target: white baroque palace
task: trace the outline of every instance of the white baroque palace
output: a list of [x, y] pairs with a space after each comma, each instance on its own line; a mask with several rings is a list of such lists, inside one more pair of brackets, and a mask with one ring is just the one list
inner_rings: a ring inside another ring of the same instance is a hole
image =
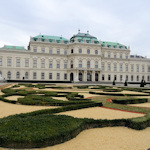
[[54, 36], [39, 35], [34, 37], [30, 38], [28, 49], [23, 48], [25, 47], [3, 45], [5, 46], [0, 49], [0, 73], [2, 77], [9, 81], [29, 81], [62, 82], [86, 82], [90, 81], [95, 82], [112, 82], [114, 79], [117, 82], [123, 82], [126, 80], [129, 82], [140, 82], [143, 78], [146, 82], [150, 82], [150, 59], [140, 56], [134, 55], [130, 55], [130, 48], [126, 46], [119, 43], [100, 41], [95, 37], [88, 33], [80, 33], [79, 33], [70, 38], [70, 40], [62, 37]]

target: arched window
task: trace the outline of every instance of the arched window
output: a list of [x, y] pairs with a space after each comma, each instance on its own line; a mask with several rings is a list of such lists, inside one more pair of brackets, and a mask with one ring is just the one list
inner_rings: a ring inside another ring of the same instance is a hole
[[11, 73], [12, 72], [8, 71], [7, 76], [7, 77], [10, 81], [11, 77]]
[[17, 72], [16, 75], [16, 79], [20, 79], [20, 72]]
[[90, 50], [88, 48], [87, 50], [87, 54], [90, 54]]
[[80, 60], [79, 63], [79, 68], [82, 68], [82, 60]]
[[28, 79], [28, 72], [25, 72], [25, 79]]
[[87, 68], [90, 68], [90, 61], [87, 61]]

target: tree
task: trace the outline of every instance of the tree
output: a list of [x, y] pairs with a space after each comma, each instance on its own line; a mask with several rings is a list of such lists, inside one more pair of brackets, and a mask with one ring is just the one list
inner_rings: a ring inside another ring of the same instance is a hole
[[114, 78], [112, 85], [113, 85], [117, 84], [115, 83], [115, 79]]
[[127, 80], [125, 80], [124, 86], [128, 86]]
[[140, 85], [140, 87], [144, 87], [145, 83], [143, 79], [142, 78]]

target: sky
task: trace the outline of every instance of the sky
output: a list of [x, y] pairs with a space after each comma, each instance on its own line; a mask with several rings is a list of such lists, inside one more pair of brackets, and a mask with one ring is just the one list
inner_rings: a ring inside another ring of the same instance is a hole
[[4, 45], [8, 45], [23, 46], [27, 48], [30, 38], [40, 34], [45, 35], [62, 36], [69, 39], [75, 34], [77, 34], [79, 29], [81, 33], [87, 33], [87, 30], [92, 35], [103, 41], [118, 42], [127, 46], [130, 46], [131, 54], [140, 55], [150, 58], [150, 0], [0, 0], [0, 48]]

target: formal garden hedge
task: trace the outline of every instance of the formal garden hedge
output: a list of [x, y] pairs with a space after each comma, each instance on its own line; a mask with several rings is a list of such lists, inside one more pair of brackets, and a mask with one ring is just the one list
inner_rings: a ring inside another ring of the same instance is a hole
[[[5, 96], [18, 95], [26, 96], [17, 101], [21, 103], [30, 101], [30, 103], [37, 103], [41, 105], [40, 103], [49, 103], [53, 104], [63, 102], [60, 108], [40, 110], [28, 113], [25, 113], [11, 116], [0, 119], [0, 147], [13, 148], [23, 149], [24, 148], [38, 148], [55, 145], [56, 144], [62, 143], [71, 139], [78, 135], [82, 131], [86, 129], [96, 128], [109, 127], [123, 126], [138, 130], [144, 129], [150, 126], [150, 110], [143, 108], [138, 108], [125, 105], [106, 102], [102, 104], [102, 102], [97, 102], [89, 100], [84, 99], [79, 93], [61, 92], [33, 91], [17, 90], [7, 89], [1, 90], [6, 94], [1, 96], [0, 95], [0, 100], [5, 100]], [[69, 116], [61, 115], [57, 115], [57, 113], [73, 110], [75, 110], [92, 107], [97, 107], [102, 106], [111, 108], [115, 108], [123, 110], [131, 110], [137, 112], [145, 113], [146, 115], [143, 117], [134, 118], [130, 119], [124, 119], [104, 120], [98, 119], [98, 120], [83, 118], [85, 119], [74, 118]], [[62, 97], [62, 95], [67, 96], [69, 105], [64, 101], [56, 100], [52, 99], [52, 96], [58, 97], [60, 93]], [[147, 99], [129, 99], [116, 99], [119, 101], [136, 102], [147, 102]], [[89, 93], [96, 94], [98, 93], [93, 92]], [[45, 94], [43, 95], [37, 95], [35, 94]], [[113, 92], [109, 93], [112, 94]]]
[[148, 99], [146, 98], [121, 98], [119, 99], [112, 99], [113, 104], [114, 103], [121, 104], [136, 104], [148, 102]]
[[122, 92], [124, 90], [120, 89], [115, 89], [111, 88], [113, 89], [103, 89], [103, 92]]

